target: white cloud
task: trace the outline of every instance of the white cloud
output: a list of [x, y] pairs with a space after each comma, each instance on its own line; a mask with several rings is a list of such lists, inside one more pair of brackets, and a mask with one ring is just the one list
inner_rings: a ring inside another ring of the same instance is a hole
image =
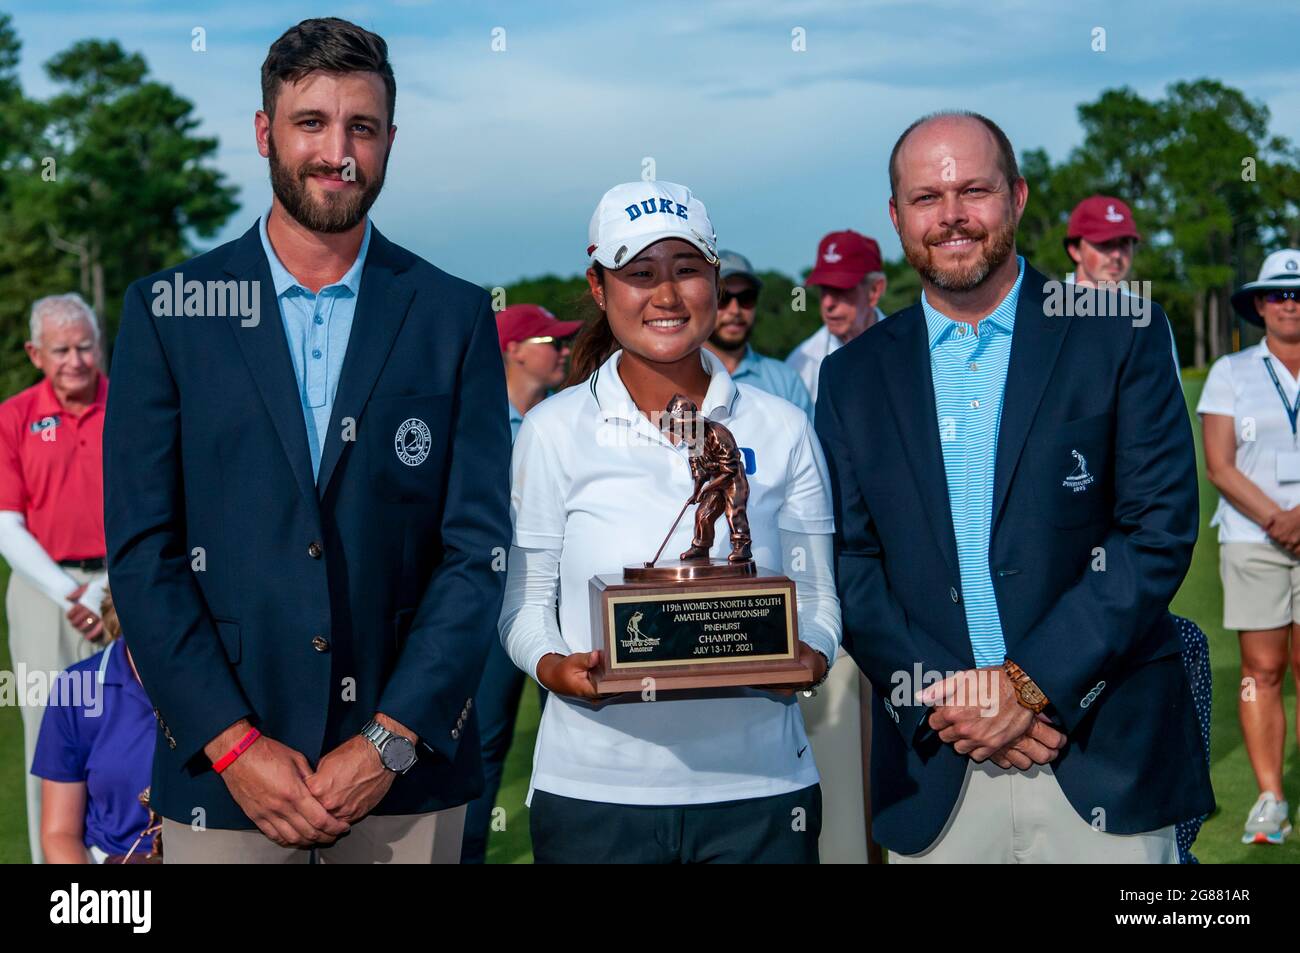
[[[879, 238], [888, 255], [897, 249], [885, 211], [887, 154], [898, 132], [919, 114], [947, 107], [976, 108], [1002, 123], [1019, 149], [1042, 146], [1058, 158], [1080, 139], [1074, 108], [1110, 86], [1128, 85], [1152, 97], [1173, 80], [1213, 75], [1270, 104], [1275, 130], [1300, 142], [1300, 79], [1275, 4], [1219, 6], [1206, 2], [1092, 3], [1083, 8], [1018, 0], [989, 6], [958, 0], [851, 2], [809, 0], [771, 5], [741, 0], [593, 6], [586, 3], [441, 5], [410, 0], [385, 8], [356, 6], [339, 11], [388, 38], [398, 80], [397, 143], [375, 219], [385, 233], [447, 269], [483, 283], [505, 283], [523, 275], [581, 270], [589, 212], [606, 187], [638, 177], [643, 156], [654, 156], [659, 177], [686, 183], [707, 202], [723, 243], [744, 250], [759, 265], [796, 273], [808, 264], [818, 236], [834, 228], [857, 227]], [[245, 207], [224, 229], [223, 240], [239, 235], [269, 200], [265, 163], [252, 147], [252, 115], [259, 104], [258, 68], [272, 38], [312, 8], [226, 1], [197, 14], [145, 2], [80, 5], [74, 18], [47, 5], [18, 5], [14, 21], [26, 46], [23, 79], [37, 95], [50, 91], [37, 65], [80, 36], [110, 36], [145, 55], [155, 75], [195, 102], [206, 134], [220, 137], [219, 166], [240, 188]], [[188, 31], [197, 24], [208, 30], [208, 53], [190, 52]], [[1100, 55], [1089, 48], [1094, 24], [1108, 28], [1108, 51]], [[791, 27], [808, 29], [808, 52], [790, 50]], [[490, 52], [490, 29], [505, 27], [508, 52]]]

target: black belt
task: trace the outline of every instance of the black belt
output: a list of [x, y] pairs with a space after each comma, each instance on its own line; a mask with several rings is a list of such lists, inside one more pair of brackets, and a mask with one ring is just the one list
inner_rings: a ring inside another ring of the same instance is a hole
[[59, 566], [67, 568], [76, 568], [85, 571], [101, 571], [105, 568], [106, 562], [105, 557], [99, 557], [95, 558], [59, 560]]

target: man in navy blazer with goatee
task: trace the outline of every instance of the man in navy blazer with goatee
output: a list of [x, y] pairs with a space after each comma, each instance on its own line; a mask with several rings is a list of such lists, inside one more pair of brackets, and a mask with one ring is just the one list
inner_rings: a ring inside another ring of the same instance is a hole
[[166, 862], [309, 862], [313, 847], [320, 862], [457, 862], [465, 806], [483, 787], [473, 699], [500, 611], [507, 540], [510, 433], [500, 409], [507, 400], [493, 317], [485, 291], [446, 274], [384, 238], [366, 216], [380, 189], [393, 136], [395, 86], [383, 39], [340, 19], [306, 20], [275, 41], [263, 67], [263, 108], [256, 117], [257, 145], [270, 162], [274, 201], [268, 213], [240, 239], [131, 286], [126, 294], [104, 440], [109, 575], [116, 606], [159, 723], [151, 804], [162, 815]]
[[924, 118], [902, 134], [891, 158], [891, 214], [909, 261], [922, 277], [923, 300], [870, 329], [823, 364], [816, 422], [832, 474], [844, 645], [873, 683], [872, 807], [875, 838], [891, 850], [891, 862], [1175, 862], [1174, 824], [1213, 810], [1214, 801], [1189, 689], [1168, 607], [1188, 568], [1199, 522], [1193, 441], [1169, 348], [1168, 319], [1153, 302], [1092, 291], [1091, 315], [1076, 313], [1073, 286], [1049, 282], [1015, 254], [1015, 232], [1028, 195], [1010, 144], [996, 124], [972, 113], [946, 113]]

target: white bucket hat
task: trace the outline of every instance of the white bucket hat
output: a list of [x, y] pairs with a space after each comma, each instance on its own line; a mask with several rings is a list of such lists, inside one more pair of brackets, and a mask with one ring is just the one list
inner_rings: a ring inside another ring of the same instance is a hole
[[1258, 291], [1281, 289], [1292, 289], [1300, 291], [1300, 250], [1284, 249], [1268, 255], [1261, 267], [1258, 279], [1245, 284], [1232, 295], [1231, 301], [1234, 308], [1243, 319], [1258, 326], [1264, 326], [1255, 306], [1255, 296]]

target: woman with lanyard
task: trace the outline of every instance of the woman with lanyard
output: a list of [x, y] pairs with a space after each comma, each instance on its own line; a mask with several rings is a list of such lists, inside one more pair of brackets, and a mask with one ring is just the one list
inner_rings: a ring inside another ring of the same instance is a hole
[[[681, 185], [635, 181], [607, 191], [590, 222], [588, 282], [599, 314], [575, 342], [569, 388], [545, 400], [525, 417], [512, 458], [513, 541], [499, 631], [513, 662], [552, 693], [539, 726], [529, 798], [534, 857], [538, 863], [816, 862], [821, 810], [819, 780], [797, 702], [790, 690], [725, 689], [673, 697], [627, 695], [598, 700], [589, 675], [598, 658], [587, 590], [590, 577], [650, 558], [693, 488], [688, 448], [654, 423], [677, 393], [692, 400], [704, 416], [729, 428], [746, 459], [753, 558], [761, 566], [780, 569], [797, 583], [799, 655], [820, 681], [839, 646], [840, 616], [831, 566], [833, 521], [824, 459], [806, 415], [787, 401], [731, 379], [721, 362], [702, 347], [715, 327], [719, 290], [715, 235], [703, 204]], [[663, 552], [680, 554], [691, 545], [691, 520], [682, 520]], [[728, 534], [718, 531], [712, 556], [727, 557]]]
[[1281, 687], [1288, 666], [1300, 673], [1300, 437], [1297, 433], [1300, 397], [1300, 250], [1288, 249], [1269, 255], [1256, 282], [1247, 283], [1232, 297], [1233, 306], [1244, 319], [1265, 329], [1264, 339], [1257, 345], [1215, 361], [1196, 409], [1202, 418], [1207, 476], [1222, 494], [1213, 523], [1219, 527], [1220, 569], [1224, 592], [1224, 627], [1239, 630], [1243, 683], [1239, 711], [1245, 741], [1260, 793], [1246, 820], [1242, 843], [1281, 844], [1291, 830], [1288, 805], [1281, 786], [1286, 727]]

